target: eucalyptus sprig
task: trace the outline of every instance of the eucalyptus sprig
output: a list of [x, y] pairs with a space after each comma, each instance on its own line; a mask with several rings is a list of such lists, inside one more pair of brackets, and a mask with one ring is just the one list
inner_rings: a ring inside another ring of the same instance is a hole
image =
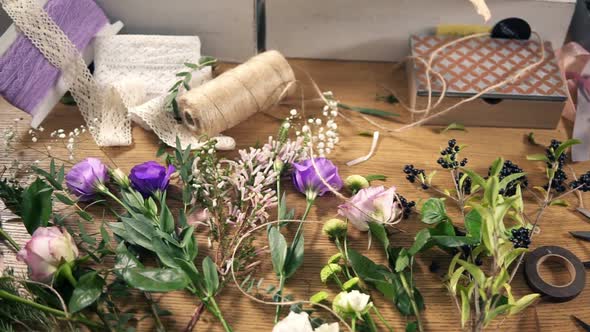
[[187, 70], [177, 73], [176, 75], [179, 79], [168, 91], [169, 93], [165, 100], [165, 105], [168, 110], [173, 113], [176, 120], [180, 120], [180, 110], [177, 102], [177, 98], [183, 87], [188, 92], [191, 88], [190, 84], [194, 73], [210, 65], [214, 69], [219, 62], [216, 58], [208, 56], [204, 56], [199, 59], [198, 63], [184, 63]]

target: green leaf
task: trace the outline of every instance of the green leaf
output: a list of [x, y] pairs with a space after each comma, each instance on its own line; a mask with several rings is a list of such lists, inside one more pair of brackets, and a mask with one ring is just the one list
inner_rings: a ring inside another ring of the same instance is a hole
[[488, 178], [484, 193], [484, 200], [488, 202], [492, 207], [492, 208], [495, 207], [498, 200], [499, 190], [500, 190], [499, 181], [497, 176], [492, 176]]
[[502, 190], [506, 188], [510, 183], [526, 175], [527, 174], [523, 172], [521, 173], [515, 173], [507, 176], [501, 180], [499, 184], [500, 190]]
[[316, 293], [310, 297], [310, 302], [314, 303], [315, 304], [319, 303], [328, 299], [329, 296], [327, 292], [323, 291], [321, 291]]
[[475, 280], [480, 286], [481, 287], [485, 284], [486, 278], [485, 274], [480, 268], [473, 264], [472, 264], [458, 258], [457, 263], [459, 264], [463, 267], [472, 275]]
[[435, 227], [428, 229], [431, 237], [433, 236], [446, 235], [450, 236], [454, 236], [456, 235], [454, 226], [453, 226], [452, 222], [448, 221], [444, 221], [436, 225]]
[[406, 332], [414, 332], [418, 331], [418, 323], [415, 321], [411, 321], [413, 322], [408, 322], [406, 326]]
[[569, 139], [559, 145], [555, 152], [556, 159], [557, 159], [570, 147], [574, 145], [581, 144], [582, 142], [581, 140], [577, 139]]
[[203, 260], [202, 265], [204, 282], [206, 287], [208, 297], [209, 296], [214, 296], [217, 291], [219, 287], [219, 278], [216, 265], [211, 258], [208, 256]]
[[482, 177], [478, 174], [475, 172], [471, 170], [466, 168], [462, 168], [462, 171], [467, 174], [468, 174], [470, 178], [471, 178], [474, 184], [478, 185], [483, 188], [487, 187], [486, 186], [486, 182], [483, 177]]
[[386, 253], [390, 242], [388, 237], [387, 232], [383, 224], [375, 222], [370, 221], [368, 224], [371, 235], [376, 237], [383, 246], [386, 251]]
[[122, 277], [125, 270], [131, 268], [143, 268], [143, 266], [135, 256], [130, 252], [128, 250], [125, 244], [121, 242], [116, 249], [116, 254], [115, 261], [114, 270], [117, 275]]
[[23, 222], [28, 232], [32, 235], [35, 230], [39, 227], [47, 227], [52, 211], [52, 196], [53, 188], [51, 187], [44, 181], [38, 178], [22, 192], [22, 216]]
[[569, 205], [570, 204], [566, 201], [562, 199], [555, 199], [551, 201], [549, 205], [552, 206], [557, 206], [568, 207]]
[[155, 231], [151, 222], [151, 221], [142, 215], [137, 215], [137, 218], [133, 218], [123, 217], [120, 218], [125, 226], [125, 240], [129, 242], [140, 246], [150, 251], [154, 251], [152, 244], [152, 239], [155, 235]]
[[538, 145], [538, 144], [535, 139], [534, 133], [533, 132], [529, 132], [526, 136], [529, 143], [534, 145]]
[[471, 210], [465, 217], [465, 225], [467, 232], [467, 236], [471, 237], [480, 241], [481, 239], [481, 232], [482, 218], [480, 214], [477, 210]]
[[465, 272], [465, 267], [458, 267], [452, 274], [450, 278], [449, 279], [448, 286], [452, 294], [452, 295], [456, 295], [457, 287], [459, 281], [463, 275], [464, 270]]
[[303, 232], [301, 232], [298, 237], [296, 237], [291, 245], [288, 249], [287, 254], [285, 261], [285, 265], [284, 269], [285, 273], [285, 277], [288, 278], [292, 276], [297, 270], [303, 262], [304, 256], [304, 241]]
[[395, 272], [401, 272], [409, 266], [410, 261], [406, 251], [404, 247], [400, 252], [396, 260], [395, 265]]
[[531, 154], [533, 155], [528, 155], [526, 156], [527, 160], [532, 161], [540, 161], [549, 162], [549, 161], [548, 157], [544, 154]]
[[162, 268], [146, 268], [136, 267], [134, 268], [128, 268], [123, 271], [123, 278], [131, 287], [136, 288], [142, 291], [153, 292], [166, 292], [185, 289], [188, 285], [189, 281], [186, 274], [182, 271], [178, 269]]
[[368, 182], [377, 181], [385, 181], [387, 178], [387, 176], [379, 174], [372, 174], [364, 176], [364, 177]]
[[455, 122], [450, 124], [440, 132], [441, 134], [451, 130], [466, 131], [465, 125], [458, 123]]
[[450, 248], [460, 247], [466, 245], [476, 245], [479, 243], [479, 239], [474, 238], [466, 236], [431, 236], [431, 239], [438, 245], [443, 247]]
[[[56, 178], [55, 171], [48, 172], [35, 166], [31, 166], [31, 169], [37, 174], [41, 176], [52, 185], [55, 189], [59, 190], [63, 190], [63, 187], [60, 182], [58, 182]], [[53, 168], [55, 167], [54, 165]]]
[[185, 62], [184, 64], [185, 66], [190, 68], [194, 70], [198, 70], [199, 68], [199, 66], [197, 64]]
[[465, 290], [461, 290], [461, 326], [465, 328], [465, 324], [469, 321], [470, 311], [470, 306], [469, 299]]
[[436, 224], [450, 219], [447, 216], [444, 202], [442, 199], [434, 198], [430, 198], [423, 204], [421, 210], [422, 222], [429, 224]]
[[285, 239], [277, 227], [271, 227], [268, 234], [269, 242], [269, 248], [271, 252], [271, 259], [275, 273], [278, 275], [283, 275], [285, 266], [285, 262], [287, 254], [287, 244]]
[[326, 283], [332, 276], [336, 277], [335, 275], [342, 272], [342, 267], [337, 264], [331, 263], [326, 265], [321, 269], [320, 274], [320, 278], [322, 282], [322, 283]]
[[373, 132], [366, 131], [362, 131], [358, 133], [358, 135], [368, 137], [373, 137], [374, 133], [373, 135]]
[[419, 251], [423, 248], [430, 238], [430, 233], [429, 229], [423, 229], [419, 232], [418, 232], [415, 238], [414, 242], [408, 251], [408, 254], [412, 256], [416, 255]]
[[165, 203], [166, 202], [162, 202], [161, 207], [161, 212], [159, 222], [160, 220], [160, 226], [162, 230], [166, 233], [170, 233], [174, 232], [174, 218], [171, 212]]
[[68, 308], [71, 313], [75, 313], [93, 304], [100, 296], [105, 283], [103, 278], [98, 275], [96, 271], [92, 271], [81, 276], [70, 298]]
[[177, 258], [175, 259], [176, 263], [180, 268], [188, 277], [194, 286], [198, 289], [203, 287], [203, 278], [192, 261], [188, 261], [181, 259]]
[[372, 108], [368, 108], [352, 106], [346, 104], [338, 103], [338, 107], [349, 110], [358, 112], [364, 114], [372, 115], [382, 117], [399, 117], [400, 115], [396, 113], [384, 111], [382, 110]]
[[55, 197], [61, 202], [66, 205], [71, 206], [75, 204], [75, 202], [68, 197], [60, 193], [55, 193]]
[[540, 297], [540, 294], [534, 293], [533, 294], [529, 294], [522, 297], [518, 300], [514, 304], [510, 309], [510, 315], [513, 315], [518, 313], [525, 309]]
[[174, 258], [178, 258], [182, 257], [182, 251], [175, 252], [173, 248], [169, 246], [159, 237], [156, 236], [152, 238], [152, 246], [155, 252], [162, 264], [168, 267], [175, 268], [179, 266], [177, 264]]
[[490, 168], [490, 172], [489, 172], [491, 177], [497, 177], [499, 174], [504, 164], [504, 159], [500, 157], [495, 160], [494, 161], [491, 166]]
[[92, 221], [93, 219], [93, 218], [88, 212], [81, 210], [77, 210], [75, 213], [83, 219], [87, 221]]

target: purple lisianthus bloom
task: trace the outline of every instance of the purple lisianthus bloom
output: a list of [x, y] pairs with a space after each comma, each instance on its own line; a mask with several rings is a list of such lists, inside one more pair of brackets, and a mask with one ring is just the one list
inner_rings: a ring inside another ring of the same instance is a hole
[[96, 193], [104, 189], [104, 183], [107, 181], [108, 177], [107, 167], [97, 158], [87, 158], [72, 167], [65, 177], [66, 184], [70, 192], [74, 195], [78, 197], [80, 201], [90, 201], [96, 194]]
[[150, 161], [134, 166], [131, 170], [129, 178], [131, 182], [132, 187], [141, 193], [145, 198], [158, 191], [165, 191], [168, 187], [171, 175], [175, 172], [175, 168], [172, 164], [166, 167], [154, 161]]
[[346, 218], [351, 222], [353, 226], [362, 231], [369, 231], [369, 221], [377, 222], [383, 224], [395, 224], [401, 220], [402, 211], [395, 202], [396, 188], [394, 187], [387, 189], [382, 185], [377, 187], [370, 187], [362, 189], [346, 202], [338, 207], [338, 213]]
[[317, 173], [314, 167], [311, 159], [306, 160], [299, 163], [293, 163], [294, 168], [293, 181], [298, 191], [306, 195], [308, 200], [313, 200], [318, 196], [322, 196], [330, 191], [330, 188], [322, 181], [322, 177], [334, 190], [341, 190], [343, 183], [338, 173], [338, 168], [329, 160], [325, 158], [314, 158], [313, 160], [317, 168]]

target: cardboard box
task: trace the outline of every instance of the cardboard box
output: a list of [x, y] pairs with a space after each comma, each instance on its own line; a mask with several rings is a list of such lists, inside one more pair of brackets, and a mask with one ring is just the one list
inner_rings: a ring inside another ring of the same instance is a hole
[[[214, 56], [224, 61], [237, 62], [243, 62], [257, 53], [256, 0], [225, 0], [205, 1], [183, 0], [158, 1], [154, 0], [96, 0], [112, 21], [121, 20], [125, 25], [122, 34], [194, 35], [200, 37], [202, 44], [202, 54]], [[10, 18], [0, 9], [0, 35], [11, 23]]]
[[[476, 12], [472, 4], [467, 0], [371, 0], [367, 1], [349, 0], [268, 0], [266, 4], [267, 36], [267, 48], [279, 50], [288, 57], [378, 61], [399, 61], [409, 54], [408, 39], [410, 35], [430, 33], [438, 24], [484, 24], [483, 20]], [[525, 19], [547, 40], [557, 47], [562, 44], [569, 26], [575, 4], [558, 1], [518, 0], [486, 0], [492, 13], [491, 25], [504, 18], [517, 16]]]
[[[431, 120], [426, 124], [445, 125], [456, 122], [468, 126], [516, 127], [553, 129], [557, 126], [567, 97], [566, 84], [561, 74], [550, 42], [545, 42], [545, 61], [519, 79], [488, 92], [480, 98], [461, 105], [445, 114]], [[538, 61], [541, 47], [537, 40], [496, 39], [488, 37], [481, 37], [464, 40], [442, 49], [433, 62], [433, 70], [443, 76], [448, 89], [443, 102], [430, 114], [442, 111], [466, 98], [472, 97], [488, 87], [509, 79], [518, 71]], [[410, 103], [410, 107], [422, 109], [427, 105], [428, 88], [424, 64], [417, 62], [408, 65]], [[423, 36], [412, 36], [410, 42], [412, 55], [427, 59], [432, 52], [457, 38], [446, 36], [421, 35]], [[431, 74], [431, 87], [434, 96], [441, 96], [442, 82]]]

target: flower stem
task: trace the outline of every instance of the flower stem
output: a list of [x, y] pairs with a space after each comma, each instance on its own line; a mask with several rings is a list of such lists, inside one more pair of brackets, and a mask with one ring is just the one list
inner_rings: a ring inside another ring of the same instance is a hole
[[424, 331], [423, 328], [419, 311], [419, 309], [416, 303], [413, 290], [409, 286], [405, 276], [402, 272], [400, 275], [400, 279], [404, 288], [410, 299], [410, 301], [418, 326], [418, 330], [420, 331]]
[[376, 306], [373, 306], [373, 308], [376, 314], [381, 321], [387, 328], [390, 332], [392, 332], [395, 330], [391, 326], [382, 315], [379, 310], [378, 310]]
[[95, 322], [89, 320], [85, 318], [74, 318], [68, 317], [68, 314], [64, 311], [49, 307], [44, 305], [15, 295], [3, 290], [0, 290], [0, 298], [10, 301], [20, 303], [31, 307], [55, 316], [74, 322], [78, 322], [93, 328], [100, 329], [104, 329], [104, 326]]
[[77, 282], [72, 273], [72, 270], [70, 265], [66, 263], [67, 264], [64, 264], [62, 268], [62, 272], [65, 277], [74, 288], [77, 286]]
[[215, 315], [222, 324], [226, 332], [233, 332], [233, 330], [232, 329], [224, 318], [219, 307], [218, 306], [213, 296], [207, 301], [210, 305], [207, 306], [210, 311]]
[[356, 317], [355, 317], [353, 318], [352, 319], [351, 324], [352, 332], [355, 332], [356, 330]]
[[[277, 302], [283, 302], [282, 299], [282, 294], [285, 282], [285, 278], [283, 274], [281, 274], [280, 277], [279, 284], [279, 288], [276, 293], [275, 296], [277, 300]], [[281, 305], [277, 305], [276, 308], [275, 313], [274, 324], [278, 323], [279, 318], [281, 309]]]
[[6, 240], [13, 248], [14, 250], [18, 252], [20, 249], [20, 247], [4, 229], [0, 227], [0, 238], [2, 238]]

